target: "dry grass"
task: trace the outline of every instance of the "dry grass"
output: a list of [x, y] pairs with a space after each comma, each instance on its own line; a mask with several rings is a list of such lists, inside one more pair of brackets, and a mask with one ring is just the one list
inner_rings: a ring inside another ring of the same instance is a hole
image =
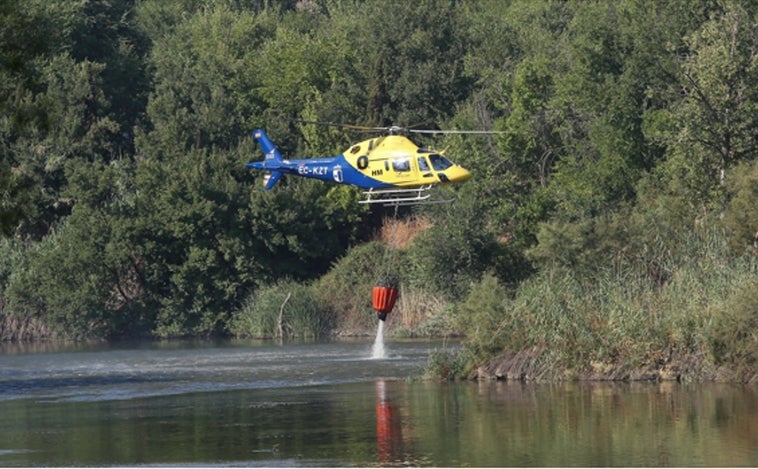
[[0, 313], [0, 342], [23, 342], [58, 338], [48, 323], [39, 318], [30, 316], [20, 317], [10, 314], [4, 314]]
[[385, 243], [390, 247], [394, 249], [403, 249], [407, 247], [419, 233], [432, 226], [432, 222], [426, 217], [414, 217], [406, 219], [401, 219], [385, 217], [380, 230], [375, 239]]
[[393, 325], [411, 330], [415, 330], [424, 324], [427, 320], [443, 311], [448, 304], [444, 299], [430, 295], [418, 290], [404, 289], [398, 299], [395, 309], [393, 318], [395, 321]]

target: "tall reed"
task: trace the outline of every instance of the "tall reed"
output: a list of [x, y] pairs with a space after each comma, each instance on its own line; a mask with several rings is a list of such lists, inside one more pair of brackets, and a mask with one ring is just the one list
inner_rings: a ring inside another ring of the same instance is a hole
[[255, 294], [251, 295], [241, 309], [235, 313], [229, 328], [231, 333], [238, 337], [269, 338], [315, 338], [329, 335], [334, 328], [334, 314], [318, 297], [310, 286], [292, 281], [283, 281], [268, 287], [259, 289]]
[[487, 276], [473, 288], [467, 300], [460, 305], [461, 324], [465, 324], [467, 352], [475, 362], [480, 362], [502, 351], [538, 348], [551, 354], [551, 365], [564, 376], [575, 376], [582, 373], [618, 371], [617, 376], [627, 376], [630, 371], [642, 367], [661, 366], [681, 358], [693, 365], [682, 373], [691, 379], [730, 375], [732, 379], [745, 379], [758, 373], [758, 261], [755, 256], [733, 257], [726, 247], [727, 238], [718, 233], [681, 236], [680, 254], [660, 260], [668, 272], [663, 283], [659, 274], [651, 275], [649, 263], [638, 260], [621, 260], [596, 269], [593, 275], [578, 278], [570, 268], [554, 266], [523, 283], [512, 299], [492, 276]]

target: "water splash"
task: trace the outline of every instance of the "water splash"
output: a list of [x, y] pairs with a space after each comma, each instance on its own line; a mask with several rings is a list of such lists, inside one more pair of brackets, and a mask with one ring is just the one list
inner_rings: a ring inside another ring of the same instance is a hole
[[383, 335], [384, 321], [379, 320], [378, 323], [377, 332], [374, 344], [373, 345], [371, 359], [380, 359], [385, 358], [385, 353]]

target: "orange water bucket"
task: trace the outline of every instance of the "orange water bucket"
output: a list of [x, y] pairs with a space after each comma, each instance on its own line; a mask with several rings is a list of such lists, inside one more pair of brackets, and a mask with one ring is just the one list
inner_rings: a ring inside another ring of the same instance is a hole
[[396, 287], [374, 286], [372, 298], [373, 302], [373, 307], [378, 314], [380, 319], [384, 320], [387, 314], [391, 312], [396, 301], [398, 292]]

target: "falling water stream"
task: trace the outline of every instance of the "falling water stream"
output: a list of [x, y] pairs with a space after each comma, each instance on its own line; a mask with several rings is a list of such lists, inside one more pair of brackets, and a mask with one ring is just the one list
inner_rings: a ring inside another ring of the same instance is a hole
[[379, 320], [378, 323], [376, 337], [372, 349], [372, 359], [381, 359], [385, 358], [384, 337], [383, 338], [384, 325], [384, 321]]

